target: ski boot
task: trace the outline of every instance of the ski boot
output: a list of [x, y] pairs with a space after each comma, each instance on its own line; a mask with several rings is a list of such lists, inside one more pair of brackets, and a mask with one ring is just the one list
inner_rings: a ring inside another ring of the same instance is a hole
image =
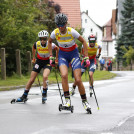
[[59, 104], [59, 111], [64, 110], [71, 111], [72, 114], [74, 109], [74, 108], [75, 107], [71, 106], [71, 100], [68, 98], [65, 99], [66, 103], [64, 104], [65, 105]]
[[82, 103], [84, 108], [87, 112], [88, 114], [92, 114], [91, 110], [91, 106], [90, 108], [88, 101], [87, 103], [87, 100], [83, 100]]
[[71, 92], [70, 90], [70, 95], [73, 96], [75, 94], [75, 90], [76, 86], [73, 85], [72, 88]]
[[91, 85], [89, 89], [90, 95], [91, 98], [93, 94], [93, 87]]
[[11, 105], [13, 103], [20, 102], [24, 102], [24, 103], [28, 100], [27, 95], [23, 94], [22, 96], [17, 99], [12, 99], [11, 101]]
[[47, 98], [47, 90], [45, 93], [43, 90], [42, 97], [42, 104], [44, 104], [46, 102]]

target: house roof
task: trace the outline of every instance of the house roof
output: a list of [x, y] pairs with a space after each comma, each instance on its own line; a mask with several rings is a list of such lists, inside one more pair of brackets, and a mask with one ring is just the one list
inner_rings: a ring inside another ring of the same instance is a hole
[[111, 27], [111, 18], [107, 23], [102, 26], [104, 27]]
[[89, 17], [87, 13], [83, 11], [81, 14], [86, 14], [91, 21], [102, 30], [102, 27], [95, 23], [90, 17], [90, 15]]
[[103, 27], [104, 31], [104, 35], [102, 41], [105, 42], [107, 41], [110, 42], [113, 40], [112, 37], [112, 24], [111, 23], [112, 19], [110, 19]]
[[76, 27], [81, 27], [81, 19], [80, 4], [80, 0], [52, 0], [56, 3], [54, 4], [59, 4], [61, 7], [61, 12], [66, 14], [68, 17], [68, 22], [70, 25], [70, 26], [75, 28]]

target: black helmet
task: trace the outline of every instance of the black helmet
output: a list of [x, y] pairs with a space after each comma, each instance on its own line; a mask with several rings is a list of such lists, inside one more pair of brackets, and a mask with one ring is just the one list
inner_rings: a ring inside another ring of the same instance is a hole
[[62, 13], [58, 13], [55, 17], [55, 23], [58, 25], [62, 25], [66, 24], [68, 19], [66, 15]]

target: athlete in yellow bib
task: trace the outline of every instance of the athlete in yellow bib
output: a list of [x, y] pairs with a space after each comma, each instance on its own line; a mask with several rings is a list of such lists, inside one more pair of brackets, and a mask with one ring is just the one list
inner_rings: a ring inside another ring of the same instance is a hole
[[[74, 77], [80, 93], [82, 99], [82, 103], [85, 109], [86, 110], [90, 112], [91, 110], [91, 109], [87, 101], [85, 90], [84, 86], [81, 79], [81, 64], [78, 50], [76, 46], [75, 39], [77, 39], [81, 42], [83, 43], [84, 52], [85, 52], [84, 54], [87, 60], [86, 59], [86, 64], [88, 67], [89, 63], [88, 52], [86, 42], [78, 32], [74, 29], [70, 27], [67, 27], [67, 21], [68, 19], [66, 15], [62, 13], [58, 13], [55, 18], [55, 22], [58, 28], [57, 28], [52, 32], [48, 41], [48, 46], [50, 55], [52, 55], [52, 42], [55, 38], [59, 46], [59, 50], [58, 61], [59, 67], [61, 74], [62, 82], [62, 86], [64, 91], [64, 95], [66, 103], [64, 105], [65, 107], [69, 107], [71, 106], [69, 90], [68, 79], [68, 70], [69, 64], [70, 62], [73, 70], [74, 76]], [[50, 58], [51, 60], [51, 57]]]
[[[101, 54], [101, 46], [96, 43], [97, 38], [95, 37], [97, 36], [91, 35], [88, 37], [89, 42], [87, 43], [88, 49], [88, 56], [90, 61], [89, 72], [90, 80], [89, 78], [90, 88], [90, 96], [92, 96], [93, 92], [93, 73], [95, 72], [96, 68], [96, 58], [99, 58]], [[82, 68], [81, 70], [82, 74], [85, 72], [86, 68], [84, 64], [85, 64], [84, 59], [81, 64], [82, 64]], [[72, 89], [71, 94], [74, 95], [76, 86], [76, 83], [74, 83], [72, 87]], [[84, 53], [83, 48], [82, 46], [82, 54]], [[98, 55], [96, 56], [98, 49], [99, 49]]]
[[[32, 62], [33, 64], [34, 62], [33, 70], [32, 70], [30, 79], [27, 84], [24, 91], [23, 95], [17, 99], [17, 102], [22, 102], [27, 99], [28, 94], [33, 83], [34, 83], [35, 79], [42, 68], [43, 70], [43, 83], [42, 100], [42, 104], [43, 102], [44, 104], [47, 99], [47, 89], [48, 91], [47, 83], [48, 77], [50, 73], [51, 69], [51, 67], [49, 63], [49, 57], [48, 44], [47, 39], [48, 41], [49, 33], [45, 30], [43, 30], [38, 33], [38, 36], [40, 40], [35, 43], [34, 44], [32, 50], [33, 57]], [[59, 48], [53, 43], [52, 44], [52, 49], [55, 50], [56, 50], [56, 59], [58, 59], [58, 52]], [[35, 58], [35, 55], [37, 51], [37, 58]]]

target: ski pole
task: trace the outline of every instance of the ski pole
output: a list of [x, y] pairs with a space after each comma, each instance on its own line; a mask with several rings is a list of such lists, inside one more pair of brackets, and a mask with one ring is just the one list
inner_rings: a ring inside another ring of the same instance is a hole
[[98, 109], [99, 111], [99, 107], [97, 99], [93, 85], [93, 84], [90, 77], [89, 72], [88, 72], [90, 83], [91, 81], [91, 86], [93, 87], [93, 91], [95, 98]]
[[56, 70], [56, 66], [55, 69], [55, 74], [56, 78], [59, 91], [62, 103], [63, 105], [63, 101], [60, 88], [58, 80]]
[[40, 81], [38, 76], [37, 75], [38, 82], [40, 89], [41, 93], [42, 93]]

